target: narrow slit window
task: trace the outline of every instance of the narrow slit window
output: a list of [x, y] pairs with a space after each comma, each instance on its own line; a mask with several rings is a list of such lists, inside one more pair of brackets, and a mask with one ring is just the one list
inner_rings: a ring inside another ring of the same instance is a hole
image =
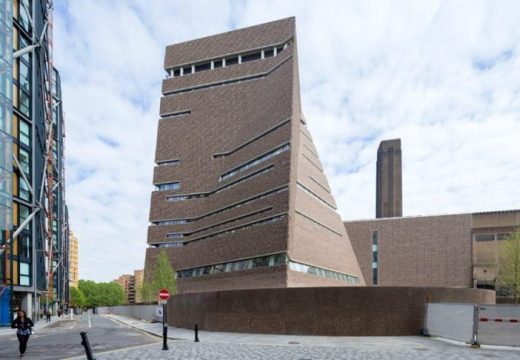
[[238, 56], [234, 57], [231, 57], [226, 59], [226, 66], [231, 65], [239, 64], [238, 63]]
[[211, 63], [205, 63], [201, 64], [195, 65], [195, 72], [199, 72], [206, 71], [211, 69]]
[[176, 190], [180, 189], [180, 182], [174, 182], [170, 183], [156, 184], [156, 191], [165, 191]]
[[265, 50], [264, 53], [264, 57], [266, 58], [275, 56], [274, 55], [274, 50], [272, 49], [268, 49], [270, 50]]
[[221, 60], [215, 60], [214, 62], [214, 66], [215, 70], [217, 68], [221, 68], [223, 65], [223, 61]]
[[255, 53], [247, 54], [242, 56], [242, 61], [243, 63], [253, 61], [260, 60], [261, 58], [261, 52], [257, 52]]
[[183, 73], [184, 75], [191, 74], [192, 70], [191, 66], [187, 66], [189, 67], [185, 67], [183, 70]]

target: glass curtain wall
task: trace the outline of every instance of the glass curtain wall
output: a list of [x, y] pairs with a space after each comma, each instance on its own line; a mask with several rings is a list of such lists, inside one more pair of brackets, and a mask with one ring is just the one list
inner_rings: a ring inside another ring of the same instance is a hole
[[[28, 182], [32, 183], [33, 175], [31, 171], [32, 167], [32, 107], [33, 85], [32, 73], [33, 53], [29, 51], [13, 59], [12, 64], [12, 74], [13, 108], [11, 133], [13, 142], [12, 153], [17, 159], [13, 167], [12, 178], [13, 212], [13, 227], [17, 228], [27, 219], [32, 211], [31, 205], [32, 201]], [[13, 279], [14, 285], [25, 286], [31, 286], [32, 238], [31, 227], [29, 223], [13, 242]], [[23, 49], [32, 44], [31, 37], [32, 29], [30, 19], [30, 12], [32, 8], [31, 0], [13, 0], [12, 5], [12, 52]]]
[[0, 232], [0, 286], [5, 286], [10, 282], [8, 260], [11, 251], [6, 247], [10, 237], [12, 228], [12, 152], [13, 144], [11, 136], [12, 118], [12, 103], [13, 99], [12, 70], [13, 63], [12, 54], [13, 45], [12, 44], [13, 37], [12, 32], [13, 14], [12, 16], [13, 5], [11, 0], [0, 0]]

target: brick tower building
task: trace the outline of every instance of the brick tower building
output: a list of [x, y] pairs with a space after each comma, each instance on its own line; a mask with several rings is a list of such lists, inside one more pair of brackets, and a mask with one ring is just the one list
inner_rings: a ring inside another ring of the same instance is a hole
[[295, 25], [295, 18], [289, 18], [264, 24], [173, 45], [167, 47], [164, 66], [169, 77], [163, 81], [155, 160], [154, 181], [156, 189], [152, 194], [145, 271], [145, 277], [151, 277], [151, 268], [159, 252], [165, 251], [177, 273], [179, 292], [191, 292], [232, 289], [278, 287], [364, 285], [364, 280], [347, 235], [301, 110]]

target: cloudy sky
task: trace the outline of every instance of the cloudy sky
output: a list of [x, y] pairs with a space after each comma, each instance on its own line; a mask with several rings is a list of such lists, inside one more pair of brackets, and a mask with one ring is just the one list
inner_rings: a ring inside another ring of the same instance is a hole
[[72, 227], [80, 241], [80, 278], [106, 281], [143, 267], [145, 251], [161, 81], [166, 76], [162, 67], [165, 45], [296, 15], [303, 109], [342, 215], [346, 219], [373, 218], [375, 213], [375, 162], [378, 143], [384, 139], [401, 137], [403, 150], [404, 216], [514, 209], [520, 205], [520, 1], [260, 1], [179, 1], [163, 0], [133, 1], [63, 0], [56, 3], [54, 18], [55, 63], [61, 72], [66, 116], [67, 195]]

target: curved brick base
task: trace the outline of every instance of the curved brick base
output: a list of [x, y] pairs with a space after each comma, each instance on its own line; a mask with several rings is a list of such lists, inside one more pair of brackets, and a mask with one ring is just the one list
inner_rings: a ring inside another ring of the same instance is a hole
[[384, 336], [419, 335], [423, 326], [425, 303], [431, 302], [483, 303], [495, 304], [495, 292], [487, 290], [459, 288], [391, 287], [314, 287], [312, 288], [281, 288], [238, 290], [180, 294], [171, 297], [168, 303], [168, 311], [169, 325], [185, 328], [192, 328], [196, 322], [202, 330], [255, 333], [348, 336]]

